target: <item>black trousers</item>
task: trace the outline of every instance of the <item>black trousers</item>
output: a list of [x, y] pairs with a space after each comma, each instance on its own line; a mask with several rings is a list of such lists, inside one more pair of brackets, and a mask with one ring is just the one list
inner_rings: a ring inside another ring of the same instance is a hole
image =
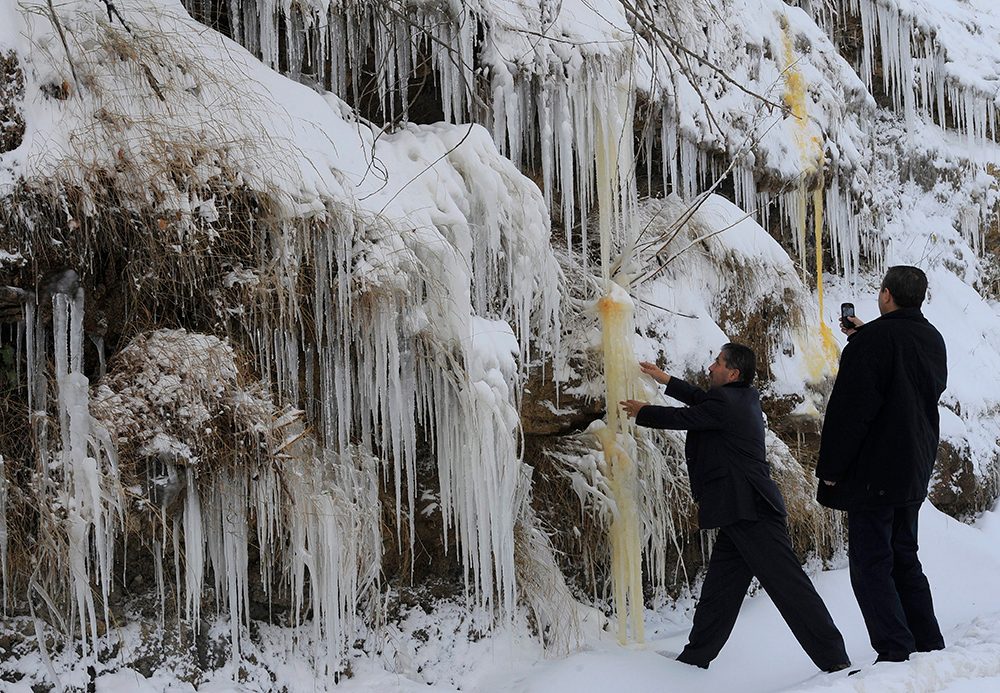
[[871, 643], [881, 661], [904, 661], [912, 652], [937, 650], [944, 648], [944, 640], [934, 613], [930, 587], [918, 558], [917, 528], [920, 503], [905, 506], [869, 508], [848, 511], [848, 551], [851, 582], [869, 634]]
[[679, 661], [705, 668], [717, 656], [730, 636], [752, 577], [756, 576], [807, 654], [821, 670], [850, 662], [843, 640], [828, 611], [802, 567], [792, 548], [784, 518], [772, 512], [754, 521], [741, 521], [721, 528], [711, 555], [705, 580], [695, 612], [688, 644], [678, 657]]

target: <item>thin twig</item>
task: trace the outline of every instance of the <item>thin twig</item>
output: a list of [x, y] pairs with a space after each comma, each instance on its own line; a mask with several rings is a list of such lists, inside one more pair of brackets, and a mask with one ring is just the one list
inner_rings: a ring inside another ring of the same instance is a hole
[[56, 28], [59, 35], [66, 54], [66, 56], [78, 94], [80, 89], [80, 84], [64, 31], [54, 8], [52, 0], [47, 0], [48, 9], [53, 23]]
[[752, 216], [756, 210], [752, 210], [727, 226], [699, 237], [691, 241], [683, 248], [672, 255], [665, 261], [651, 274], [640, 280], [645, 281], [655, 278], [660, 273], [665, 270], [668, 265], [680, 255], [695, 245], [701, 242], [724, 232], [734, 227]]
[[650, 306], [681, 317], [692, 319], [699, 319], [699, 316], [687, 314], [672, 310], [638, 297], [630, 292], [630, 295], [633, 299]]
[[101, 0], [106, 5], [108, 14], [108, 21], [113, 22], [114, 17], [117, 17], [120, 23], [126, 30], [130, 34], [132, 34], [132, 30], [125, 22], [122, 16], [115, 6], [113, 0]]
[[[708, 59], [692, 51], [681, 42], [668, 34], [657, 26], [655, 17], [649, 12], [640, 12], [639, 8], [629, 0], [622, 0], [623, 6], [637, 17], [643, 20], [642, 27], [650, 30], [653, 34], [669, 44], [671, 48], [692, 58], [713, 70], [723, 79], [747, 94], [783, 112], [791, 112], [786, 105], [772, 101], [765, 96], [748, 89], [738, 81], [727, 74], [725, 70]], [[667, 2], [666, 7], [672, 13], [671, 5]]]

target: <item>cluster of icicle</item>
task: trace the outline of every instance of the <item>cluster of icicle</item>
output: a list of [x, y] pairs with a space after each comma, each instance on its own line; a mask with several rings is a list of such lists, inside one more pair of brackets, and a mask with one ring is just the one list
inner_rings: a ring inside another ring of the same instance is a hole
[[[920, 17], [921, 7], [896, 0], [838, 0], [832, 3], [804, 3], [806, 8], [821, 26], [832, 34], [847, 17], [859, 17], [862, 29], [861, 62], [859, 72], [869, 89], [873, 89], [877, 50], [882, 72], [882, 88], [892, 99], [896, 111], [902, 113], [910, 126], [918, 113], [965, 134], [970, 143], [997, 136], [999, 104], [989, 72], [977, 76], [974, 66], [959, 64], [949, 51], [966, 49], [965, 45], [950, 45], [947, 40], [958, 41], [956, 36], [941, 38], [938, 34], [942, 28], [935, 26], [931, 17]], [[987, 23], [981, 27], [971, 23], [963, 29], [972, 34], [996, 28]], [[970, 7], [966, 11], [972, 16], [976, 11]]]
[[[84, 642], [97, 639], [96, 609], [91, 583], [92, 570], [99, 584], [104, 618], [108, 617], [108, 602], [116, 536], [123, 520], [117, 458], [113, 444], [103, 431], [92, 432], [89, 410], [88, 380], [82, 373], [83, 337], [83, 296], [77, 290], [75, 278], [71, 276], [52, 296], [52, 352], [47, 349], [46, 332], [36, 320], [38, 311], [34, 301], [26, 304], [24, 338], [29, 411], [33, 416], [33, 436], [39, 442], [35, 493], [39, 508], [52, 509], [42, 513], [38, 531], [36, 559], [49, 568], [39, 582], [31, 580], [31, 588], [51, 603], [44, 586], [59, 594], [67, 593], [74, 607], [67, 621], [67, 633], [71, 638], [77, 627]], [[47, 417], [49, 389], [45, 366], [50, 355], [53, 361], [58, 428], [51, 432]], [[55, 583], [44, 585], [46, 575]], [[49, 444], [49, 436], [59, 436]]]
[[[279, 585], [290, 590], [294, 624], [302, 624], [311, 612], [312, 644], [318, 667], [337, 669], [357, 624], [358, 605], [377, 581], [381, 542], [376, 460], [352, 448], [338, 455], [315, 445], [297, 411], [277, 407], [259, 384], [243, 386], [232, 347], [215, 337], [165, 329], [139, 338], [120, 353], [111, 376], [92, 390], [82, 370], [84, 290], [72, 286], [52, 296], [52, 330], [38, 317], [39, 307], [32, 301], [26, 305], [25, 346], [32, 409], [44, 414], [48, 390], [55, 392], [58, 426], [51, 426], [43, 415], [34, 418], [38, 471], [30, 493], [43, 512], [38, 535], [38, 560], [50, 560], [29, 585], [52, 609], [62, 594], [72, 609], [64, 634], [71, 640], [79, 633], [86, 657], [96, 656], [100, 619], [107, 623], [112, 568], [131, 513], [155, 518], [154, 534], [145, 538], [152, 553], [163, 622], [165, 605], [171, 596], [183, 621], [196, 632], [201, 626], [201, 607], [210, 574], [218, 606], [229, 613], [231, 655], [238, 660], [249, 622], [249, 546], [259, 546], [260, 583], [270, 599]], [[232, 412], [232, 418], [257, 445], [238, 445], [222, 459], [191, 454], [206, 428], [224, 412]], [[145, 469], [121, 469], [118, 447], [130, 447], [129, 460], [144, 460]], [[175, 593], [168, 595], [163, 558], [172, 557]], [[50, 380], [43, 366], [50, 356], [56, 366]], [[56, 427], [59, 441], [45, 442]], [[0, 488], [0, 511], [7, 495]], [[99, 584], [99, 603], [91, 585]]]
[[[527, 509], [531, 472], [521, 461], [517, 396], [530, 334], [558, 343], [559, 271], [548, 245], [545, 219], [538, 189], [531, 200], [510, 163], [484, 176], [485, 151], [472, 145], [453, 152], [451, 165], [477, 173], [467, 177], [471, 224], [399, 232], [349, 214], [332, 201], [325, 223], [287, 222], [269, 228], [271, 246], [284, 248], [276, 264], [253, 271], [255, 281], [282, 283], [309, 267], [313, 296], [286, 290], [282, 306], [254, 304], [253, 290], [246, 296], [252, 343], [264, 381], [254, 390], [236, 388], [238, 374], [232, 349], [214, 337], [163, 332], [144, 337], [118, 355], [107, 377], [91, 393], [82, 371], [83, 291], [56, 293], [52, 335], [48, 335], [33, 303], [26, 308], [28, 377], [32, 411], [46, 410], [45, 351], [50, 338], [55, 342], [60, 443], [43, 424], [35, 433], [40, 470], [53, 470], [50, 453], [60, 460], [58, 479], [37, 492], [43, 508], [53, 501], [69, 510], [45, 526], [68, 569], [50, 576], [70, 575], [69, 601], [85, 639], [95, 640], [99, 629], [89, 581], [98, 580], [106, 610], [115, 540], [122, 537], [131, 502], [158, 503], [163, 529], [152, 545], [161, 604], [166, 604], [166, 581], [160, 557], [173, 555], [177, 604], [183, 604], [184, 621], [198, 628], [205, 576], [213, 575], [220, 605], [229, 611], [233, 657], [239, 655], [249, 616], [248, 546], [261, 546], [261, 584], [289, 586], [297, 624], [311, 612], [317, 663], [337, 667], [355, 630], [355, 615], [380, 566], [379, 468], [390, 466], [396, 494], [396, 528], [412, 542], [418, 442], [429, 437], [437, 463], [446, 540], [460, 550], [469, 598], [509, 619], [516, 610], [518, 573], [558, 575], [550, 548]], [[274, 441], [261, 450], [243, 449], [230, 460], [199, 451], [197, 441], [213, 433], [206, 427], [218, 408], [237, 410], [246, 428]], [[156, 494], [124, 489], [116, 449], [124, 442], [157, 463]], [[549, 580], [533, 601], [555, 621], [570, 614], [575, 604], [562, 582]], [[515, 534], [530, 538], [527, 554], [515, 565]], [[551, 640], [564, 650], [570, 645], [565, 628], [552, 628]], [[302, 405], [306, 420], [287, 416], [288, 408]], [[280, 404], [271, 404], [266, 392], [275, 392]], [[310, 309], [308, 332], [302, 314]]]
[[[529, 334], [540, 314], [551, 332], [559, 303], [547, 305], [535, 293], [559, 278], [546, 245], [524, 248], [499, 232], [514, 234], [515, 228], [485, 223], [464, 230], [472, 235], [448, 241], [429, 229], [400, 245], [397, 234], [381, 236], [398, 256], [409, 255], [413, 270], [395, 287], [370, 284], [367, 261], [387, 250], [348, 223], [304, 233], [302, 225], [289, 223], [276, 232], [289, 251], [278, 274], [308, 265], [315, 267], [314, 340], [301, 340], [302, 324], [295, 321], [301, 298], [290, 292], [286, 324], [263, 307], [255, 312], [258, 359], [266, 380], [256, 387], [242, 387], [232, 348], [215, 337], [167, 331], [142, 336], [117, 355], [107, 376], [91, 391], [82, 369], [84, 292], [74, 286], [54, 295], [51, 334], [31, 301], [25, 315], [30, 410], [46, 411], [48, 344], [54, 344], [57, 428], [36, 416], [35, 436], [40, 484], [35, 493], [39, 506], [65, 508], [65, 514], [46, 515], [38, 542], [53, 549], [54, 566], [33, 589], [66, 596], [76, 620], [67, 633], [95, 644], [99, 629], [91, 581], [99, 583], [105, 623], [116, 541], [124, 536], [127, 516], [136, 508], [154, 512], [162, 524], [151, 546], [163, 614], [168, 595], [162, 557], [172, 556], [176, 602], [186, 623], [197, 630], [206, 577], [211, 573], [218, 602], [228, 612], [233, 656], [239, 657], [249, 618], [249, 546], [260, 546], [260, 580], [266, 591], [279, 585], [291, 590], [294, 623], [311, 618], [316, 664], [337, 668], [355, 631], [357, 610], [377, 577], [381, 559], [379, 467], [390, 464], [395, 479], [397, 532], [405, 515], [412, 545], [417, 441], [427, 435], [434, 445], [446, 531], [461, 552], [469, 595], [485, 608], [509, 619], [516, 609], [518, 575], [555, 574], [533, 598], [539, 618], [566, 619], [574, 604], [527, 506], [531, 473], [521, 461], [516, 397], [522, 348], [508, 321]], [[265, 443], [255, 448], [238, 441], [231, 456], [199, 449], [198, 442], [213, 437], [212, 418], [225, 410]], [[126, 487], [117, 461], [121, 444], [148, 461], [149, 489]], [[508, 322], [477, 317], [469, 270], [480, 269], [482, 301], [505, 297]], [[527, 555], [515, 566], [515, 529], [528, 538]], [[566, 627], [552, 628], [550, 640], [563, 650], [570, 647]], [[304, 403], [306, 420], [288, 406]], [[0, 554], [6, 576], [6, 532]], [[268, 391], [274, 391], [286, 404], [272, 404]], [[0, 487], [0, 511], [8, 495]], [[472, 251], [491, 254], [476, 261]]]
[[[247, 616], [247, 545], [252, 527], [268, 558], [261, 563], [286, 574], [299, 619], [311, 605], [317, 640], [342, 649], [352, 627], [352, 617], [377, 561], [377, 469], [390, 466], [396, 500], [396, 530], [412, 539], [418, 441], [426, 435], [434, 445], [446, 531], [461, 553], [468, 591], [482, 606], [510, 615], [515, 609], [519, 571], [514, 538], [527, 535], [532, 557], [551, 568], [551, 555], [527, 507], [529, 471], [520, 460], [517, 398], [531, 338], [554, 348], [559, 338], [558, 270], [548, 245], [546, 211], [560, 192], [566, 234], [579, 222], [582, 232], [581, 259], [587, 258], [588, 228], [577, 212], [599, 205], [602, 268], [607, 296], [629, 302], [612, 283], [617, 247], [628, 246], [634, 200], [631, 118], [635, 91], [646, 88], [658, 109], [664, 181], [689, 199], [723, 172], [705, 150], [691, 108], [696, 86], [669, 49], [641, 43], [618, 9], [596, 25], [615, 38], [589, 42], [550, 1], [529, 9], [517, 3], [453, 4], [445, 10], [423, 4], [231, 1], [232, 34], [275, 68], [285, 47], [290, 72], [345, 94], [348, 74], [375, 56], [380, 97], [389, 116], [406, 115], [406, 90], [396, 86], [417, 71], [420, 54], [430, 54], [448, 122], [472, 118], [487, 125], [508, 166], [474, 134], [466, 145], [449, 151], [446, 165], [463, 170], [465, 222], [410, 229], [388, 227], [331, 199], [306, 223], [289, 222], [262, 229], [278, 260], [253, 270], [255, 282], [277, 287], [280, 305], [255, 303], [248, 288], [248, 323], [264, 389], [280, 400], [263, 418], [290, 434], [305, 423], [281, 422], [285, 406], [300, 407], [317, 436], [272, 449], [249, 468], [220, 472], [209, 484], [198, 484], [199, 462], [184, 454], [183, 439], [150, 441], [150, 450], [170, 450], [176, 457], [165, 463], [166, 486], [183, 484], [183, 510], [164, 520], [160, 549], [184, 547], [183, 569], [174, 563], [186, 617], [197, 623], [203, 578], [211, 568], [230, 613], [236, 653]], [[81, 372], [83, 294], [57, 293], [53, 328], [59, 436], [40, 423], [35, 435], [39, 453], [42, 484], [64, 513], [46, 527], [62, 553], [77, 625], [84, 636], [96, 637], [96, 605], [87, 585], [96, 577], [106, 605], [114, 540], [120, 535], [130, 496], [121, 486], [114, 438], [90, 412], [89, 386]], [[921, 97], [906, 97], [913, 78], [910, 36], [879, 3], [856, 0], [865, 22], [868, 67], [878, 31], [891, 87], [904, 109], [957, 104], [961, 126], [976, 137], [994, 131], [995, 113], [920, 70]], [[856, 268], [865, 242], [848, 191], [834, 177], [826, 191], [826, 224], [843, 267]], [[26, 315], [31, 410], [45, 412], [45, 331], [31, 306]], [[631, 548], [637, 532], [655, 572], [672, 531], [669, 512], [648, 512], [658, 524], [629, 529]], [[735, 167], [737, 203], [766, 215], [768, 193], [758, 193], [752, 160]], [[542, 193], [519, 178], [515, 166], [536, 162], [542, 173]], [[652, 447], [626, 442], [642, 474], [651, 473]], [[780, 196], [787, 220], [806, 218], [801, 195]], [[477, 59], [487, 64], [489, 104], [479, 102]], [[297, 296], [298, 280], [306, 271], [313, 295]], [[740, 142], [713, 142], [733, 154], [747, 148]], [[673, 26], [669, 17], [650, 16], [651, 26]], [[197, 14], [212, 3], [189, 0], [186, 5]], [[279, 474], [269, 455], [291, 459]], [[655, 134], [645, 131], [642, 145], [651, 149]], [[0, 486], [0, 511], [7, 498]]]
[[[509, 1], [487, 4], [457, 3], [448, 6], [402, 3], [336, 3], [325, 0], [264, 8], [254, 0], [232, 2], [233, 36], [270, 66], [279, 67], [279, 30], [285, 29], [280, 42], [289, 47], [289, 74], [309, 82], [300, 72], [301, 65], [312, 66], [311, 80], [344, 97], [353, 88], [355, 103], [359, 102], [359, 82], [348, 83], [347, 75], [367, 63], [369, 51], [383, 69], [376, 72], [376, 91], [389, 119], [407, 116], [407, 89], [398, 87], [417, 72], [422, 54], [431, 55], [446, 122], [461, 122], [470, 118], [488, 127], [499, 150], [519, 168], [531, 161], [540, 167], [546, 204], [551, 208], [557, 190], [563, 190], [562, 213], [568, 246], [571, 230], [578, 222], [582, 228], [581, 261], [587, 262], [588, 231], [586, 213], [580, 218], [577, 209], [589, 210], [595, 201], [594, 168], [596, 132], [594, 116], [615, 78], [634, 58], [627, 34], [628, 26], [620, 12], [609, 18], [581, 2], [568, 9], [555, 2], [542, 2], [537, 9]], [[592, 21], [593, 42], [574, 35], [553, 39], [534, 39], [558, 24], [570, 31], [579, 27], [566, 19], [574, 11], [584, 12]], [[479, 97], [478, 60], [488, 65], [487, 104]], [[206, 16], [200, 0], [185, 2], [195, 16]], [[479, 30], [486, 32], [480, 48], [474, 48]], [[607, 41], [603, 31], [621, 34]]]
[[[330, 88], [344, 97], [351, 88], [357, 104], [361, 85], [347, 78], [374, 57], [377, 94], [389, 120], [407, 115], [407, 79], [419, 73], [424, 55], [430, 57], [447, 122], [474, 120], [491, 128], [498, 147], [518, 166], [530, 162], [541, 171], [546, 202], [560, 201], [568, 245], [574, 223], [582, 228], [581, 259], [587, 260], [587, 218], [577, 215], [594, 201], [594, 114], [607, 74], [634, 60], [634, 86], [650, 98], [640, 147], [651, 153], [654, 140], [660, 141], [662, 180], [688, 200], [725, 171], [708, 149], [739, 159], [733, 171], [737, 204], [754, 213], [766, 228], [772, 202], [777, 202], [794, 239], [801, 214], [798, 192], [773, 192], [776, 172], [788, 183], [807, 171], [777, 170], [762, 152], [765, 145], [779, 156], [793, 146], [780, 127], [769, 133], [775, 113], [722, 77], [727, 73], [767, 98], [785, 68], [779, 39], [789, 8], [777, 1], [725, 2], [725, 10], [702, 0], [664, 4], [633, 0], [601, 4], [541, 2], [536, 7], [500, 0], [438, 6], [412, 2], [357, 3], [315, 0], [305, 3], [261, 3], [254, 0], [235, 0], [229, 4], [233, 36], [276, 69], [281, 63], [280, 46], [286, 46], [290, 76]], [[823, 125], [832, 141], [833, 171], [824, 184], [825, 224], [838, 269], [854, 277], [863, 256], [878, 261], [883, 251], [856, 172], [870, 135], [856, 116], [875, 107], [871, 98], [876, 52], [883, 66], [882, 86], [910, 126], [917, 112], [966, 134], [970, 141], [996, 135], [997, 102], [973, 67], [949, 69], [948, 47], [905, 6], [884, 0], [840, 0], [834, 3], [802, 3], [814, 20], [832, 36], [846, 17], [860, 17], [863, 33], [861, 64], [853, 67], [827, 59]], [[754, 26], [747, 34], [715, 20], [718, 11], [746, 17]], [[209, 17], [204, 0], [185, 0], [194, 16]], [[758, 191], [757, 172], [768, 171], [768, 190]], [[836, 56], [834, 44], [826, 37], [822, 52]], [[864, 83], [839, 84], [846, 74], [856, 81], [855, 69]], [[704, 63], [690, 56], [709, 56]]]
[[[558, 340], [559, 272], [545, 234], [531, 236], [531, 228], [547, 228], [535, 211], [543, 209], [537, 188], [530, 199], [511, 166], [487, 175], [487, 153], [470, 144], [451, 153], [451, 165], [477, 174], [466, 177], [473, 223], [417, 228], [404, 233], [332, 210], [323, 225], [287, 224], [278, 232], [288, 266], [275, 268], [276, 276], [305, 267], [311, 268], [314, 295], [305, 298], [288, 292], [286, 305], [276, 312], [267, 307], [251, 308], [254, 347], [267, 383], [289, 402], [302, 402], [322, 442], [340, 451], [355, 445], [391, 470], [396, 503], [395, 530], [413, 545], [418, 443], [429, 440], [436, 460], [446, 545], [459, 548], [468, 595], [483, 607], [508, 619], [516, 610], [515, 526], [522, 521], [530, 488], [530, 470], [522, 463], [517, 399], [531, 340]], [[306, 339], [299, 317], [307, 299], [311, 304], [312, 333]], [[384, 281], [372, 283], [374, 266], [394, 269]]]
[[[874, 93], [876, 65], [880, 65], [882, 92], [891, 97], [896, 113], [902, 113], [907, 129], [912, 129], [918, 117], [964, 135], [968, 145], [962, 155], [977, 169], [987, 165], [982, 155], [986, 150], [976, 144], [995, 139], [1000, 132], [1000, 103], [996, 83], [996, 57], [991, 55], [956, 55], [976, 46], [978, 42], [968, 40], [966, 34], [974, 36], [1000, 33], [1000, 21], [991, 16], [977, 16], [974, 7], [961, 5], [954, 8], [922, 7], [897, 0], [839, 0], [828, 4], [807, 3], [806, 8], [821, 27], [834, 37], [849, 17], [859, 18], [862, 31], [861, 62], [855, 67], [869, 91]], [[984, 230], [991, 209], [970, 199], [958, 218], [960, 230], [977, 253], [982, 246]], [[842, 220], [835, 218], [827, 220], [831, 230], [837, 229]], [[942, 18], [956, 26], [937, 26], [934, 19]], [[843, 205], [831, 206], [827, 207], [843, 217]], [[864, 238], [867, 234], [855, 233], [847, 238]], [[877, 258], [881, 255], [877, 251], [870, 256]]]
[[[396, 502], [396, 531], [412, 541], [418, 443], [429, 440], [437, 464], [446, 543], [460, 551], [469, 598], [508, 619], [516, 610], [518, 574], [558, 575], [549, 545], [529, 511], [530, 470], [522, 463], [517, 403], [524, 371], [536, 348], [559, 348], [560, 271], [549, 244], [549, 219], [541, 192], [498, 152], [485, 129], [443, 126], [409, 129], [383, 136], [378, 144], [406, 151], [440, 145], [446, 152], [437, 162], [439, 222], [423, 223], [427, 199], [391, 198], [378, 216], [338, 188], [296, 207], [281, 190], [272, 201], [281, 216], [258, 225], [262, 253], [258, 265], [237, 267], [224, 282], [231, 310], [246, 317], [238, 342], [248, 344], [261, 377], [261, 392], [274, 393], [275, 411], [255, 405], [266, 428], [303, 433], [303, 440], [246, 454], [235, 467], [197, 449], [198, 434], [185, 438], [169, 428], [139, 425], [158, 409], [145, 399], [181, 377], [177, 371], [130, 385], [111, 372], [107, 383], [91, 394], [80, 370], [82, 298], [73, 292], [72, 328], [54, 336], [76, 346], [66, 392], [79, 416], [62, 416], [59, 432], [82, 431], [74, 447], [49, 439], [47, 427], [35, 432], [41, 467], [50, 450], [82, 461], [87, 474], [60, 477], [72, 492], [86, 481], [88, 507], [70, 534], [60, 517], [52, 517], [52, 534], [66, 534], [60, 546], [74, 559], [72, 609], [92, 637], [97, 633], [93, 602], [81, 587], [96, 577], [107, 590], [110, 553], [131, 508], [113, 463], [121, 437], [160, 464], [154, 505], [183, 488], [181, 510], [166, 518], [154, 552], [173, 553], [178, 605], [183, 602], [185, 619], [197, 626], [204, 575], [214, 574], [220, 601], [231, 613], [233, 654], [237, 655], [248, 616], [248, 544], [262, 546], [262, 580], [267, 586], [275, 571], [292, 590], [296, 620], [311, 612], [318, 643], [341, 655], [352, 633], [354, 614], [379, 565], [378, 475], [393, 479]], [[45, 411], [45, 328], [31, 307], [26, 317], [33, 411]], [[553, 624], [575, 606], [564, 584], [548, 579], [531, 600], [549, 613]], [[191, 349], [205, 349], [204, 339], [157, 334], [145, 344], [155, 352], [177, 338]], [[237, 372], [224, 348], [212, 366], [221, 378]], [[94, 28], [83, 9], [63, 22], [82, 33]], [[220, 404], [207, 395], [186, 408], [195, 427], [198, 411]], [[142, 100], [126, 98], [119, 106], [126, 115], [149, 107]], [[129, 6], [126, 18], [137, 31], [144, 6]], [[515, 562], [516, 536], [530, 543], [522, 561]], [[302, 423], [283, 420], [288, 407], [303, 409]], [[156, 567], [161, 596], [166, 588], [165, 568]], [[552, 641], [568, 642], [564, 633], [553, 625]], [[121, 153], [142, 163], [148, 151]], [[124, 364], [136, 355], [127, 351], [117, 356]], [[238, 404], [252, 418], [245, 396]], [[225, 132], [225, 119], [209, 123]], [[218, 464], [218, 474], [198, 474]], [[272, 144], [265, 136], [256, 152]], [[143, 430], [160, 433], [145, 440]]]

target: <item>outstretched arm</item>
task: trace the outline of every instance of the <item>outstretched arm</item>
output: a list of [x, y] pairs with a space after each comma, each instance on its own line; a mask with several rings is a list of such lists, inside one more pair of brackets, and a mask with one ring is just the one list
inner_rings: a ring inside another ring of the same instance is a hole
[[666, 395], [683, 403], [689, 405], [698, 405], [707, 399], [708, 393], [700, 388], [678, 378], [674, 377], [667, 384], [665, 390]]
[[639, 363], [640, 369], [642, 373], [651, 377], [657, 382], [662, 385], [668, 384], [672, 377], [653, 363], [643, 361]]
[[678, 378], [672, 377], [653, 363], [644, 361], [639, 363], [640, 369], [642, 373], [649, 376], [660, 384], [665, 385], [665, 394], [687, 405], [694, 405], [700, 403], [705, 397], [705, 391]]
[[640, 410], [644, 407], [651, 406], [648, 402], [636, 400], [624, 400], [619, 403], [624, 411], [629, 418], [635, 418]]
[[626, 400], [619, 403], [629, 417], [635, 417], [637, 425], [653, 428], [677, 430], [708, 430], [721, 428], [724, 416], [725, 403], [721, 396], [704, 393], [705, 397], [700, 403], [690, 407], [670, 407], [658, 406], [635, 400]]

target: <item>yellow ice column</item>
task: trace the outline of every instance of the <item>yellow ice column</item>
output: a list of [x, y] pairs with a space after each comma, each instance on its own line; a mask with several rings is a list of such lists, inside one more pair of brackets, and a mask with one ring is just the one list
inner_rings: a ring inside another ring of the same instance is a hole
[[818, 300], [822, 354], [825, 360], [818, 372], [810, 373], [816, 380], [821, 374], [823, 365], [830, 365], [834, 370], [839, 361], [839, 349], [830, 328], [825, 321], [824, 314], [823, 257], [822, 231], [824, 210], [823, 201], [823, 178], [821, 174], [820, 184], [813, 192], [814, 230], [816, 261], [816, 281]]
[[793, 44], [786, 27], [783, 32], [783, 39], [786, 64], [786, 88], [783, 98], [785, 103], [795, 118], [795, 138], [805, 173], [812, 173], [822, 166], [824, 148], [822, 139], [819, 132], [809, 127], [805, 78], [797, 67]]
[[803, 76], [795, 65], [795, 56], [792, 42], [786, 27], [783, 32], [783, 38], [786, 67], [786, 90], [782, 98], [794, 117], [793, 126], [794, 139], [798, 149], [803, 170], [795, 195], [794, 216], [796, 228], [796, 243], [805, 273], [805, 250], [807, 223], [807, 192], [805, 186], [805, 177], [817, 169], [817, 160], [822, 161], [823, 148], [821, 139], [810, 131], [806, 105], [806, 84]]
[[811, 174], [818, 173], [819, 184], [812, 192], [816, 279], [819, 308], [820, 349], [807, 346], [805, 353], [810, 380], [817, 381], [826, 370], [835, 370], [839, 357], [839, 350], [830, 328], [825, 321], [823, 287], [823, 255], [822, 232], [824, 212], [823, 195], [824, 189], [822, 165], [824, 148], [822, 139], [809, 124], [806, 103], [806, 82], [801, 72], [795, 65], [794, 48], [786, 26], [783, 36], [786, 65], [786, 87], [784, 101], [795, 117], [795, 138], [803, 168], [803, 173], [796, 194], [795, 217], [798, 248], [805, 273], [805, 253], [807, 226], [807, 200], [806, 179]]
[[[629, 420], [621, 413], [619, 401], [633, 398], [636, 391], [636, 360], [632, 347], [634, 335], [633, 306], [629, 293], [611, 278], [611, 251], [616, 233], [626, 254], [630, 252], [636, 231], [633, 219], [634, 198], [631, 107], [633, 82], [626, 73], [620, 80], [608, 79], [598, 91], [603, 98], [595, 98], [593, 114], [595, 129], [595, 185], [597, 194], [602, 276], [606, 290], [596, 305], [601, 319], [608, 424], [598, 432], [606, 464], [605, 469], [615, 506], [610, 534], [612, 557], [612, 587], [618, 624], [618, 638], [621, 645], [628, 641], [628, 623], [634, 641], [644, 643], [644, 607], [642, 591], [642, 545], [637, 473], [635, 462], [636, 447]], [[629, 265], [624, 257], [619, 267]]]
[[616, 505], [610, 532], [612, 559], [612, 586], [618, 625], [618, 640], [626, 645], [630, 621], [633, 641], [644, 643], [644, 606], [642, 590], [642, 549], [638, 498], [638, 479], [634, 462], [635, 450], [634, 438], [627, 429], [629, 422], [620, 409], [620, 400], [633, 398], [636, 391], [635, 367], [636, 359], [632, 348], [633, 322], [633, 305], [627, 292], [619, 285], [612, 283], [609, 293], [597, 302], [602, 325], [602, 339], [606, 384], [607, 426], [597, 431], [604, 454], [609, 485]]

